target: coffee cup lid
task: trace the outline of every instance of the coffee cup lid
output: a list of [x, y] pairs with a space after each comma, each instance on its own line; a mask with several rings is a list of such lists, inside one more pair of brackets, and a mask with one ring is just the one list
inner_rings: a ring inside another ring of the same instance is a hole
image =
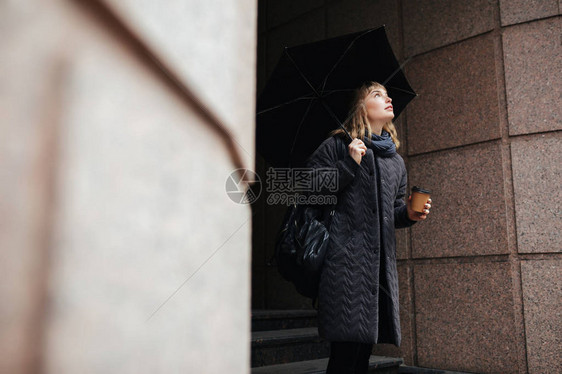
[[421, 193], [430, 194], [431, 192], [430, 190], [424, 189], [420, 187], [416, 186], [413, 186], [412, 188], [412, 192], [417, 192]]

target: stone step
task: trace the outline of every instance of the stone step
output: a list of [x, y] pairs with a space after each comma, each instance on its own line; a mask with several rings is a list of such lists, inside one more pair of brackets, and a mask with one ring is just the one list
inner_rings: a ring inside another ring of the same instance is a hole
[[319, 338], [317, 326], [291, 329], [263, 331], [256, 331], [252, 332], [251, 350], [251, 366], [255, 367], [271, 365], [329, 357], [330, 347], [329, 342]]
[[411, 366], [401, 365], [399, 368], [398, 373], [401, 374], [471, 374], [473, 373], [463, 372], [453, 371], [437, 369], [433, 369], [420, 367], [415, 367]]
[[251, 331], [265, 331], [281, 329], [288, 329], [310, 327], [316, 327], [317, 325], [316, 319], [317, 315], [316, 310], [252, 310], [252, 324]]
[[[252, 368], [251, 370], [251, 374], [316, 374], [324, 373], [328, 364], [328, 358], [297, 362]], [[395, 358], [371, 355], [369, 362], [369, 373], [390, 374], [398, 374], [399, 367], [404, 361], [400, 358]]]

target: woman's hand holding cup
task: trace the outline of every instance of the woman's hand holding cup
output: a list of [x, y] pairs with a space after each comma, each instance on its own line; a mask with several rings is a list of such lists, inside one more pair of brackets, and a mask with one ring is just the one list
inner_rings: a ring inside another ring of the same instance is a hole
[[[430, 191], [416, 186], [412, 187], [412, 193], [413, 194], [409, 196], [407, 204], [407, 210], [408, 216], [410, 220], [417, 221], [424, 220], [430, 212], [431, 204]], [[412, 201], [412, 195], [415, 197]]]
[[348, 145], [349, 153], [354, 160], [359, 164], [361, 163], [362, 158], [366, 152], [367, 149], [363, 141], [358, 138], [356, 138]]

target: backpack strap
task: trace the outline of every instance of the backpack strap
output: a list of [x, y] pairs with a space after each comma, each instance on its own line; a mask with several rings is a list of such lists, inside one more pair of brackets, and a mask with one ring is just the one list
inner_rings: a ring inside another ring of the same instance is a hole
[[335, 136], [336, 140], [336, 142], [338, 145], [338, 159], [342, 159], [345, 157], [347, 150], [347, 145], [344, 139], [340, 135], [336, 135], [338, 136]]

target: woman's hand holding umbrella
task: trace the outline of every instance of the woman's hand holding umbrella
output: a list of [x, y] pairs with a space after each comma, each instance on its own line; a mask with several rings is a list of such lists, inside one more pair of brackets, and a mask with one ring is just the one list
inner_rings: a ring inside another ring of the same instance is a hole
[[348, 145], [349, 153], [354, 160], [359, 164], [361, 163], [362, 158], [365, 153], [367, 149], [363, 141], [357, 138], [356, 138]]

